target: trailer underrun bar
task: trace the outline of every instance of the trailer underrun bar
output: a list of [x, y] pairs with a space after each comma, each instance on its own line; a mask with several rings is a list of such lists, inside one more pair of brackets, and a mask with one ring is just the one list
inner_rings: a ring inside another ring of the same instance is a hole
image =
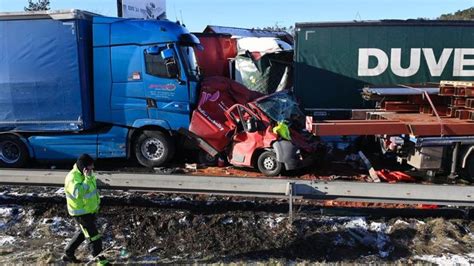
[[[218, 195], [244, 196], [274, 198], [295, 198], [325, 200], [417, 204], [429, 204], [459, 206], [474, 206], [474, 186], [442, 185], [401, 184], [351, 182], [285, 179], [250, 178], [236, 177], [220, 177], [185, 175], [168, 175], [106, 172], [97, 173], [99, 188], [105, 189], [151, 191], [175, 193], [209, 194]], [[63, 186], [67, 171], [21, 170], [0, 170], [0, 184], [7, 185], [46, 186]]]

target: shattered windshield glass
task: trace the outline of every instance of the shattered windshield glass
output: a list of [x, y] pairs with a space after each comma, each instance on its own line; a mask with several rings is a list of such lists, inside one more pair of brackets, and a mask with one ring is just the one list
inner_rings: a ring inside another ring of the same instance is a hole
[[273, 120], [277, 122], [285, 122], [289, 124], [289, 125], [293, 124], [304, 125], [305, 119], [304, 115], [297, 103], [293, 97], [287, 93], [281, 92], [270, 96], [260, 100], [256, 103], [259, 108]]

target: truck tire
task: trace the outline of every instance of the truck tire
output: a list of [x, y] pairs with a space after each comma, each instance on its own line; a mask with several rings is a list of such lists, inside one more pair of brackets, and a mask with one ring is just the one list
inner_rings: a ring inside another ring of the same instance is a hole
[[471, 182], [474, 182], [474, 154], [472, 154], [467, 158], [465, 167], [461, 173], [461, 177]]
[[9, 136], [0, 136], [0, 167], [17, 168], [25, 166], [29, 159], [29, 153], [27, 148], [25, 144], [17, 137], [8, 135]]
[[161, 166], [168, 162], [173, 157], [175, 149], [174, 143], [170, 137], [163, 133], [158, 131], [143, 131], [138, 137], [135, 142], [135, 154], [138, 161], [142, 165], [150, 168], [157, 167]]
[[271, 151], [266, 151], [262, 153], [261, 153], [257, 161], [257, 166], [260, 172], [267, 176], [275, 176], [279, 175], [282, 171], [283, 167], [282, 163], [277, 161], [276, 155], [275, 152]]

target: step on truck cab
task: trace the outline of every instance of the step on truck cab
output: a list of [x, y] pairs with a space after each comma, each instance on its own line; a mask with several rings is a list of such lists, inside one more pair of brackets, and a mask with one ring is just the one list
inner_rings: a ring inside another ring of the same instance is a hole
[[199, 40], [180, 24], [165, 20], [143, 20], [105, 17], [79, 10], [0, 13], [0, 113], [0, 167], [21, 167], [31, 159], [44, 160], [70, 160], [86, 152], [97, 158], [122, 158], [135, 156], [142, 165], [149, 167], [159, 166], [172, 159], [175, 149], [175, 133], [180, 127], [189, 127], [191, 108], [197, 101], [198, 69], [194, 54], [193, 47], [199, 46]]

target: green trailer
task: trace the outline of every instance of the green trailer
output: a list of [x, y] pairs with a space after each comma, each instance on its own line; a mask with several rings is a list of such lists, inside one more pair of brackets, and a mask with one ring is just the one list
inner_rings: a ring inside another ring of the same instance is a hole
[[474, 80], [474, 21], [400, 20], [384, 20], [380, 21], [315, 23], [296, 23], [295, 68], [294, 90], [305, 109], [336, 108], [369, 108], [369, 103], [363, 101], [360, 95], [361, 90], [365, 85], [380, 86], [402, 84], [424, 84], [435, 83], [441, 80]]

